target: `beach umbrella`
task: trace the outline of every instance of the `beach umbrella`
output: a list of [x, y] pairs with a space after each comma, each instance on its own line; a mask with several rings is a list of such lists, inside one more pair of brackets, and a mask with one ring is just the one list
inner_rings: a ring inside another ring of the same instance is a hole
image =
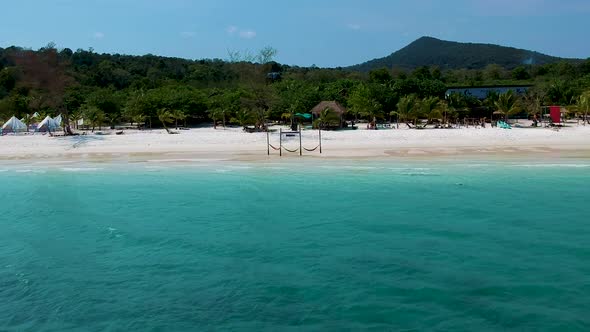
[[20, 120], [14, 116], [13, 115], [2, 127], [2, 131], [5, 132], [23, 132], [27, 130], [27, 126]]
[[307, 120], [310, 120], [312, 116], [311, 114], [307, 113], [297, 113], [294, 115], [302, 118], [303, 118]]

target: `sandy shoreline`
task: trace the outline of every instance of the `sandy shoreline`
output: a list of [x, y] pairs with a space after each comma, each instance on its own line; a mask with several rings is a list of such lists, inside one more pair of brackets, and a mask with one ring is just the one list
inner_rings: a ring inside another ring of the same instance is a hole
[[[422, 130], [399, 129], [370, 131], [366, 130], [322, 132], [323, 153], [303, 151], [304, 158], [325, 159], [395, 159], [468, 158], [477, 159], [514, 158], [533, 159], [590, 158], [590, 126], [571, 126], [557, 131], [545, 128], [517, 128], [510, 130], [491, 128], [434, 129]], [[91, 135], [72, 137], [50, 137], [46, 135], [8, 135], [0, 137], [0, 161], [25, 162], [32, 160], [65, 161], [137, 162], [150, 160], [187, 162], [203, 160], [218, 161], [261, 161], [300, 158], [298, 153], [284, 153], [282, 158], [271, 148], [271, 155], [267, 156], [266, 133], [243, 133], [240, 128], [217, 129], [209, 128], [196, 128], [173, 135], [166, 134], [163, 130], [143, 131], [128, 130], [124, 135]], [[303, 146], [311, 150], [318, 145], [318, 131], [303, 131]], [[284, 140], [284, 145], [290, 150], [299, 146], [298, 137]], [[270, 137], [272, 145], [279, 146], [279, 133], [272, 133]]]

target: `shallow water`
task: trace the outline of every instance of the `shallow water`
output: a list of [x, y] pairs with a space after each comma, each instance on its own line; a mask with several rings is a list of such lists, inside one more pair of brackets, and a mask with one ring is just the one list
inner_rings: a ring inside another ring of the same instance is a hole
[[590, 163], [570, 161], [566, 163], [489, 162], [454, 164], [340, 163], [214, 164], [109, 166], [103, 165], [72, 166], [0, 167], [0, 200], [3, 212], [0, 217], [0, 331], [141, 331], [228, 330], [242, 331], [325, 330], [446, 330], [460, 331], [533, 330], [590, 330], [590, 248], [588, 244], [590, 205]]

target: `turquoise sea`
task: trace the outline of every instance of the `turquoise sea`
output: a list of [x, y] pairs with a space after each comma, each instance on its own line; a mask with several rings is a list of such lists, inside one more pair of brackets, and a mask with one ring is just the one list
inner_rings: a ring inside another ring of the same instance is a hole
[[196, 161], [176, 164], [75, 165], [0, 166], [0, 331], [427, 331], [590, 331], [590, 160], [549, 163], [521, 162], [311, 162], [204, 164]]

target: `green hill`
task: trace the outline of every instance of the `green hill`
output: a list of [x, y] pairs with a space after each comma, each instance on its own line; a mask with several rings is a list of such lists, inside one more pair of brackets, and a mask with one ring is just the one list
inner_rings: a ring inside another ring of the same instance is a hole
[[580, 61], [576, 59], [565, 59], [551, 56], [532, 51], [490, 44], [472, 43], [464, 43], [440, 40], [432, 37], [421, 37], [407, 46], [388, 56], [349, 67], [348, 69], [358, 71], [368, 71], [385, 67], [389, 68], [396, 67], [406, 69], [412, 69], [422, 66], [437, 66], [443, 69], [481, 69], [490, 64], [497, 64], [508, 69], [512, 69], [522, 64], [536, 64], [540, 65], [565, 60]]

